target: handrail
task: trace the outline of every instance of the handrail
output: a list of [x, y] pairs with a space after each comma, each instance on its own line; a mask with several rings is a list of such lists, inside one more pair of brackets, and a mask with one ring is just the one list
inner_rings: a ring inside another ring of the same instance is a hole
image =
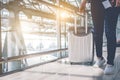
[[39, 52], [30, 54], [20, 55], [21, 56], [16, 56], [5, 58], [0, 58], [0, 64], [1, 64], [7, 61], [7, 62], [12, 61], [24, 59], [29, 58], [36, 57], [44, 55], [51, 54], [55, 52], [58, 52], [67, 50], [67, 48], [63, 48], [65, 49], [58, 49], [47, 51]]

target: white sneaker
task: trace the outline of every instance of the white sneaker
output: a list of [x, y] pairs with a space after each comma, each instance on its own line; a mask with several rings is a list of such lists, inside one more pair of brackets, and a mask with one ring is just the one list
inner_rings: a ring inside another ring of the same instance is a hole
[[103, 59], [99, 59], [95, 62], [94, 67], [102, 67], [104, 65], [105, 61], [104, 57]]
[[114, 74], [114, 66], [112, 65], [107, 64], [105, 68], [104, 73], [105, 75], [109, 75]]

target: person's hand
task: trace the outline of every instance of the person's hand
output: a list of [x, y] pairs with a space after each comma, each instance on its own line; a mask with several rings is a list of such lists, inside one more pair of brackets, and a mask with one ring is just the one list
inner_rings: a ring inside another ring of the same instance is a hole
[[[120, 0], [116, 0], [116, 5], [116, 7], [120, 7]], [[114, 4], [115, 0], [112, 0], [112, 4], [113, 2]]]
[[116, 0], [116, 7], [120, 7], [120, 0]]
[[86, 0], [82, 1], [84, 2], [81, 2], [80, 7], [79, 11], [80, 9], [80, 13], [84, 13], [85, 11], [86, 4]]

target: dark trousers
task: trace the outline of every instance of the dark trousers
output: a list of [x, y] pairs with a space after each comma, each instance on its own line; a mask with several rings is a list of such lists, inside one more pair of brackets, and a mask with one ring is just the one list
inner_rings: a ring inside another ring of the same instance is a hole
[[114, 65], [114, 61], [116, 48], [116, 27], [119, 11], [120, 13], [120, 8], [113, 7], [105, 10], [100, 0], [92, 0], [91, 3], [91, 9], [93, 22], [95, 34], [94, 32], [94, 36], [96, 49], [96, 53], [97, 57], [103, 57], [102, 54], [102, 50], [103, 38], [103, 34], [105, 28], [105, 32], [107, 40], [107, 50], [108, 54], [107, 59], [107, 64], [109, 64]]

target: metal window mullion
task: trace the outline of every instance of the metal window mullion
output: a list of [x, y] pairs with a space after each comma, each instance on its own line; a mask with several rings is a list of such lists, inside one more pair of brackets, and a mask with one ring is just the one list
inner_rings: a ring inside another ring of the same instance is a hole
[[[2, 58], [2, 53], [1, 48], [2, 50], [2, 46], [1, 39], [2, 41], [1, 34], [1, 10], [0, 13], [0, 58]], [[2, 74], [2, 64], [0, 64], [0, 74]]]
[[[60, 49], [61, 49], [61, 24], [60, 13], [60, 9], [58, 7], [57, 11], [56, 18], [57, 25], [56, 23], [57, 35], [57, 48]], [[58, 53], [59, 55], [59, 58], [63, 57], [62, 56], [61, 52]], [[56, 1], [58, 5], [59, 7], [60, 5], [59, 4], [59, 0], [56, 0]], [[59, 54], [59, 53], [60, 53], [61, 54]]]

